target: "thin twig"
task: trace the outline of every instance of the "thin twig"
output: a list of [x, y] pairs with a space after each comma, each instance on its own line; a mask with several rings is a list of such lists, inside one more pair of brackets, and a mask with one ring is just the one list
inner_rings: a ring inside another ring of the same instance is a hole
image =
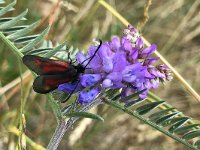
[[138, 23], [137, 28], [140, 32], [142, 29], [148, 21], [149, 19], [148, 11], [151, 4], [152, 4], [152, 0], [147, 0], [147, 3], [145, 4], [143, 18], [143, 19]]
[[53, 24], [54, 20], [55, 13], [58, 9], [61, 2], [61, 0], [58, 0], [57, 2], [52, 8], [49, 12], [49, 14], [41, 20], [37, 27], [36, 26], [35, 31], [37, 29], [47, 22], [49, 22], [47, 23], [51, 26]]
[[[31, 149], [40, 150], [45, 150], [45, 148], [40, 145], [36, 143], [31, 139], [27, 136], [25, 136], [27, 143], [33, 148]], [[21, 135], [20, 134], [20, 132], [14, 125], [13, 127], [9, 127], [8, 132], [15, 134], [17, 136]]]

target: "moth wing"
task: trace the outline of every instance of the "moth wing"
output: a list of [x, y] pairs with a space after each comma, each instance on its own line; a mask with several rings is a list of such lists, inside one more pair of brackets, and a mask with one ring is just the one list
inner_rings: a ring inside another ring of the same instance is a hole
[[50, 75], [41, 75], [36, 78], [33, 83], [33, 87], [34, 91], [38, 93], [45, 94], [50, 92], [58, 88], [59, 85], [65, 83], [70, 82], [74, 80], [75, 75], [72, 70], [64, 74]]
[[73, 66], [69, 63], [64, 61], [56, 60], [51, 59], [38, 56], [32, 55], [25, 55], [22, 59], [24, 64], [30, 69], [35, 72], [39, 75], [47, 75], [45, 74], [52, 75], [62, 73], [63, 73], [68, 70], [73, 69]]

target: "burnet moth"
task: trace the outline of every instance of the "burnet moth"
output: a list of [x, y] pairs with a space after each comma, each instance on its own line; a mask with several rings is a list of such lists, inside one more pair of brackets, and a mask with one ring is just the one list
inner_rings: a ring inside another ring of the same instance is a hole
[[[71, 82], [72, 83], [79, 81], [78, 77], [82, 72], [83, 74], [86, 68], [95, 56], [100, 47], [101, 47], [102, 42], [100, 39], [100, 43], [98, 47], [94, 53], [90, 58], [88, 58], [81, 63], [77, 65], [74, 65], [69, 57], [70, 62], [68, 62], [60, 60], [56, 60], [42, 57], [33, 55], [26, 55], [22, 58], [23, 62], [27, 67], [38, 75], [34, 81], [33, 83], [33, 87], [34, 91], [41, 94], [45, 94], [51, 92], [56, 89], [57, 89], [60, 84], [67, 83]], [[77, 87], [78, 83], [77, 84], [74, 89], [70, 94], [68, 98], [71, 96]], [[86, 65], [84, 67], [83, 64], [87, 61], [88, 61]]]

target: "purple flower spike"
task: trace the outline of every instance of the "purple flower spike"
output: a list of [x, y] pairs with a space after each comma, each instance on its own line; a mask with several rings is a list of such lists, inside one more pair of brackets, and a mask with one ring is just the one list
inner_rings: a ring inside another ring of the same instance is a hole
[[[145, 89], [145, 91], [139, 95], [139, 98], [145, 98], [149, 90], [153, 88], [158, 88], [159, 84], [168, 80], [168, 81], [172, 79], [171, 72], [166, 65], [154, 65], [160, 58], [154, 58], [150, 56], [157, 48], [156, 44], [152, 44], [150, 47], [145, 47], [143, 40], [138, 31], [132, 26], [130, 25], [124, 30], [122, 38], [117, 37], [113, 37], [111, 41], [103, 43], [92, 60], [87, 60], [83, 65], [87, 64], [90, 61], [90, 64], [86, 67], [88, 68], [84, 73], [79, 76], [80, 83], [75, 91], [80, 91], [79, 97], [78, 100], [80, 104], [84, 105], [91, 102], [100, 93], [102, 89], [122, 89], [121, 96], [124, 97], [129, 95], [135, 92], [141, 91]], [[82, 53], [77, 53], [76, 58], [80, 64], [88, 58], [91, 58], [94, 54], [98, 47], [99, 46], [95, 44], [90, 46], [86, 55]], [[73, 91], [73, 87], [75, 87], [75, 83], [67, 83], [59, 85], [58, 90], [69, 93]], [[81, 91], [85, 88], [90, 89], [87, 91]]]
[[100, 92], [102, 90], [99, 88], [93, 88], [88, 91], [84, 91], [80, 92], [78, 100], [80, 104], [84, 105], [88, 103], [89, 103], [95, 99]]

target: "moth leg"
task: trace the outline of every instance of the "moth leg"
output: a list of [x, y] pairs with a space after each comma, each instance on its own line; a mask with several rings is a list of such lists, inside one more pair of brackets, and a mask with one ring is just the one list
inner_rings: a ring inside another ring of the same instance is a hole
[[68, 59], [70, 62], [71, 65], [73, 62], [73, 61], [70, 56], [71, 54], [71, 52], [68, 52]]
[[72, 95], [75, 91], [78, 86], [78, 85], [80, 81], [81, 80], [76, 80], [78, 81], [74, 88], [67, 97], [64, 101], [61, 102], [64, 103], [68, 100], [69, 100]]

